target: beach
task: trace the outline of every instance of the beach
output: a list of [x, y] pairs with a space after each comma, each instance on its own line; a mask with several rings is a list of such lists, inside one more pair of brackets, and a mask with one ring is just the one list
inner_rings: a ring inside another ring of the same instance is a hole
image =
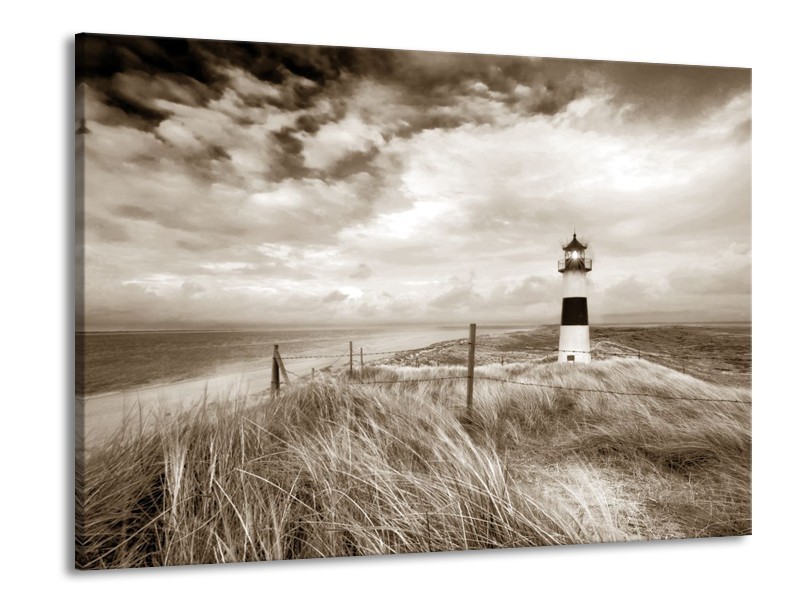
[[[176, 381], [158, 381], [95, 393], [76, 393], [76, 448], [81, 449], [96, 446], [121, 430], [135, 435], [190, 408], [200, 405], [212, 406], [237, 401], [249, 403], [270, 390], [272, 346], [279, 340], [292, 340], [279, 345], [289, 377], [282, 385], [291, 385], [293, 380], [311, 377], [312, 370], [338, 369], [349, 365], [349, 340], [354, 344], [354, 365], [360, 365], [360, 350], [365, 351], [364, 364], [384, 359], [394, 353], [428, 346], [434, 343], [463, 338], [469, 333], [467, 327], [431, 327], [433, 328], [348, 330], [313, 332], [303, 331], [268, 332], [247, 342], [249, 346], [258, 348], [262, 355], [254, 360], [250, 352], [245, 360], [231, 360], [235, 355], [229, 332], [225, 332], [227, 344], [203, 341], [216, 355], [208, 359], [208, 372], [200, 376], [190, 376], [191, 371], [176, 371], [170, 374]], [[493, 334], [519, 330], [520, 327], [480, 327], [480, 332]], [[198, 332], [174, 332], [171, 337], [179, 344], [182, 336]], [[115, 332], [117, 344], [116, 353], [127, 338]], [[131, 332], [139, 346], [143, 334]], [[207, 337], [222, 339], [218, 332], [210, 332]]]

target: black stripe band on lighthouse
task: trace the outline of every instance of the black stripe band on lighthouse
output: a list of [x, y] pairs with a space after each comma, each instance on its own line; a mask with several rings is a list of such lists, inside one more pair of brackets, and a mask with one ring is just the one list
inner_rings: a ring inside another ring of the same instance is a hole
[[564, 258], [560, 259], [558, 265], [559, 272], [563, 274], [563, 293], [558, 358], [558, 362], [585, 363], [591, 362], [590, 341], [586, 287], [586, 274], [592, 270], [592, 260], [585, 257], [585, 252], [589, 245], [579, 242], [574, 232], [573, 238], [567, 245], [561, 246], [565, 253]]

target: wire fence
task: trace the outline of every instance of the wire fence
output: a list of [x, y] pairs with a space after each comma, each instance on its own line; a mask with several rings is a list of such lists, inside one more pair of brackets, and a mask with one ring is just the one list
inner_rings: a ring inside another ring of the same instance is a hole
[[[292, 359], [294, 360], [309, 359], [332, 358], [341, 358], [348, 357], [350, 353], [346, 353], [342, 354], [318, 355], [298, 355], [282, 356], [286, 360]], [[365, 356], [392, 355], [407, 352], [416, 352], [427, 349], [424, 346], [419, 348], [391, 350], [371, 352], [362, 352], [361, 355]]]
[[[597, 354], [605, 356], [640, 358], [652, 357], [657, 358], [686, 359], [724, 359], [728, 358], [721, 355], [708, 352], [688, 353], [664, 353], [645, 350], [631, 349], [626, 351], [610, 350], [602, 347], [598, 347], [593, 350], [573, 350], [554, 348], [531, 348], [504, 352], [505, 356], [512, 356], [524, 353], [530, 354], [532, 352], [541, 354], [548, 353], [586, 354]], [[429, 346], [409, 349], [400, 349], [371, 352], [361, 352], [362, 356], [369, 356], [406, 354], [428, 350]], [[283, 356], [284, 360], [304, 360], [330, 358], [348, 358], [348, 353], [341, 354], [295, 355]], [[739, 353], [738, 357], [751, 358], [751, 352]]]
[[456, 380], [467, 379], [467, 376], [446, 376], [442, 377], [420, 378], [408, 379], [386, 380], [375, 380], [371, 381], [355, 380], [350, 382], [357, 385], [371, 385], [376, 384], [380, 385], [387, 384], [391, 385], [398, 384], [409, 384], [421, 382], [443, 381], [448, 380]]
[[[577, 392], [606, 394], [622, 396], [647, 397], [670, 400], [720, 402], [743, 404], [751, 404], [750, 401], [731, 399], [688, 396], [675, 396], [643, 392], [625, 392], [616, 390], [559, 386], [526, 381], [512, 380], [479, 375], [474, 377], [474, 380], [479, 380], [557, 390]], [[372, 380], [368, 381], [356, 380], [348, 382], [353, 385], [399, 385], [416, 384], [422, 382], [427, 382], [453, 380], [467, 380], [467, 375], [456, 376], [387, 380]]]
[[[556, 348], [539, 349], [540, 352], [560, 352], [572, 354], [600, 354], [606, 356], [632, 357], [636, 358], [649, 357], [681, 359], [699, 359], [703, 358], [720, 359], [728, 358], [721, 355], [713, 354], [709, 352], [687, 353], [666, 353], [635, 349], [631, 349], [624, 351], [612, 350], [608, 350], [602, 347], [597, 347], [593, 350], [563, 350]], [[751, 354], [750, 351], [739, 355], [750, 358]]]
[[[333, 362], [321, 369], [329, 370], [346, 357], [349, 361], [349, 383], [353, 385], [414, 385], [428, 382], [462, 380], [468, 380], [467, 406], [472, 407], [472, 382], [477, 381], [488, 381], [505, 384], [575, 392], [605, 394], [618, 396], [658, 398], [666, 400], [732, 403], [750, 405], [750, 401], [737, 399], [671, 395], [643, 392], [630, 392], [610, 389], [570, 387], [474, 374], [475, 329], [473, 324], [470, 331], [470, 352], [467, 358], [468, 375], [366, 380], [355, 378], [354, 361], [357, 356], [360, 361], [359, 376], [363, 374], [365, 356], [409, 355], [431, 349], [431, 346], [415, 348], [364, 352], [362, 348], [355, 355], [351, 341], [349, 352], [338, 354], [298, 354], [281, 357], [278, 346], [274, 345], [272, 392], [277, 394], [280, 389], [280, 372], [289, 373], [298, 379], [302, 378], [283, 366], [283, 360], [313, 360], [335, 358]], [[499, 354], [502, 365], [505, 357], [519, 358], [524, 353], [529, 358], [540, 358], [544, 355], [555, 353], [562, 354], [586, 354], [643, 359], [657, 359], [679, 361], [703, 359], [730, 359], [704, 351], [697, 353], [664, 353], [614, 346], [614, 342], [601, 340], [593, 350], [568, 350], [557, 348], [526, 348], [505, 352], [492, 349], [494, 359]], [[751, 352], [739, 352], [736, 356], [740, 361], [744, 358], [750, 359]], [[463, 345], [465, 340], [454, 340], [456, 344]], [[311, 375], [313, 381], [315, 371], [312, 367]]]
[[603, 389], [577, 388], [544, 384], [533, 382], [528, 382], [504, 379], [482, 376], [478, 376], [476, 379], [512, 384], [521, 385], [560, 390], [565, 390], [592, 393], [598, 393], [623, 396], [650, 397], [672, 400], [683, 400], [717, 402], [729, 402], [743, 404], [750, 404], [749, 401], [730, 399], [700, 397], [678, 396], [671, 396], [652, 393], [640, 392], [627, 392]]

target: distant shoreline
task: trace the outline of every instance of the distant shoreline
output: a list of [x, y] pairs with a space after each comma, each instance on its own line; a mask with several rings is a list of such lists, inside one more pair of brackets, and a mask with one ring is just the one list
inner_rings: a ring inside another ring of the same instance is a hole
[[[241, 364], [237, 367], [209, 372], [203, 375], [157, 381], [132, 387], [88, 393], [75, 393], [75, 398], [82, 401], [98, 400], [132, 394], [145, 393], [188, 385], [196, 385], [205, 381], [251, 377], [258, 373], [267, 373], [269, 366], [245, 368]], [[740, 328], [753, 327], [751, 322], [723, 322], [701, 323], [641, 323], [633, 324], [621, 323], [592, 325], [590, 329], [639, 328], [645, 329], [683, 327], [731, 327]], [[508, 336], [517, 333], [523, 333], [542, 328], [559, 328], [557, 324], [544, 325], [520, 326], [519, 329], [507, 330], [501, 333], [481, 332], [482, 327], [478, 325], [478, 335]], [[129, 332], [133, 334], [156, 333], [168, 333], [172, 334], [189, 333], [227, 333], [222, 331], [187, 331], [175, 331]], [[465, 331], [463, 338], [454, 338], [433, 342], [425, 347], [432, 348], [449, 345], [454, 341], [468, 338]], [[390, 358], [402, 355], [410, 350], [399, 350], [393, 355], [384, 358]], [[484, 329], [506, 328], [502, 326], [483, 326]], [[123, 332], [95, 332], [99, 334], [119, 334]], [[409, 328], [410, 332], [416, 328]]]
[[[319, 371], [335, 363], [344, 364], [348, 350], [348, 341], [352, 341], [354, 354], [359, 363], [361, 348], [370, 363], [376, 353], [387, 354], [425, 347], [440, 341], [467, 338], [467, 328], [438, 328], [430, 328], [313, 330], [307, 335], [297, 330], [262, 332], [139, 332], [134, 334], [106, 333], [77, 336], [76, 377], [76, 397], [87, 400], [117, 395], [166, 389], [209, 379], [240, 377], [247, 379], [266, 377], [268, 386], [273, 345], [278, 345], [292, 375], [310, 375], [312, 369]], [[485, 327], [483, 333], [495, 334], [522, 330], [523, 328]]]
[[[414, 324], [410, 325], [392, 324], [359, 325], [335, 327], [327, 326], [314, 327], [310, 326], [261, 326], [250, 328], [198, 329], [138, 329], [76, 330], [75, 335], [131, 334], [166, 333], [172, 334], [187, 333], [252, 333], [276, 331], [337, 331], [359, 330], [366, 331], [380, 329], [389, 329], [408, 330], [433, 328], [450, 330], [464, 328], [469, 324], [444, 325], [434, 325]], [[709, 327], [720, 326], [752, 326], [752, 321], [705, 321], [683, 322], [629, 322], [622, 321], [590, 324], [590, 327], [616, 327], [697, 326], [705, 326]], [[504, 329], [515, 328], [526, 329], [541, 327], [559, 326], [559, 323], [514, 324], [484, 324], [478, 323], [478, 328]]]

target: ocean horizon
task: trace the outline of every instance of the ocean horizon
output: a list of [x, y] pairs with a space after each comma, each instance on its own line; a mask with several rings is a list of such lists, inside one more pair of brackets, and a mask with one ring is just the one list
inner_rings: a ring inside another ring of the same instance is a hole
[[[133, 330], [76, 332], [76, 395], [90, 397], [229, 374], [242, 373], [271, 368], [272, 349], [277, 343], [288, 369], [298, 376], [307, 375], [312, 368], [319, 369], [344, 365], [349, 361], [349, 342], [353, 342], [355, 358], [359, 361], [361, 349], [367, 356], [368, 363], [378, 351], [382, 356], [450, 340], [468, 337], [468, 327], [451, 325], [429, 326], [383, 326], [232, 330]], [[751, 322], [675, 323], [620, 323], [593, 324], [592, 328], [613, 327], [707, 326], [751, 327]], [[517, 324], [513, 325], [483, 325], [478, 327], [478, 335], [504, 333], [558, 325]]]
[[[361, 350], [371, 358], [374, 351], [383, 355], [468, 336], [468, 326], [398, 327], [375, 327], [257, 330], [177, 330], [76, 332], [76, 394], [87, 397], [226, 374], [239, 373], [271, 368], [273, 347], [277, 344], [288, 369], [302, 375], [314, 368], [341, 365], [349, 360], [349, 343], [353, 341], [354, 353], [357, 358]], [[483, 334], [515, 331], [533, 326], [518, 325], [514, 326], [483, 326], [478, 329]]]

